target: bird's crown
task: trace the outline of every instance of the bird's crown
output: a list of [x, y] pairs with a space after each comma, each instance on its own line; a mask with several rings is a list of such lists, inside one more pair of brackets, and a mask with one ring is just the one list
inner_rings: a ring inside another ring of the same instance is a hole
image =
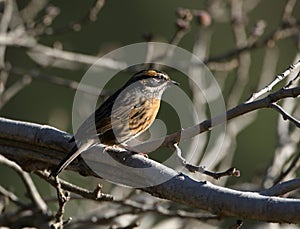
[[149, 79], [153, 79], [165, 81], [169, 81], [170, 79], [170, 77], [165, 73], [161, 71], [153, 69], [149, 69], [147, 70], [143, 70], [136, 73], [133, 77], [134, 80], [139, 81], [137, 80]]

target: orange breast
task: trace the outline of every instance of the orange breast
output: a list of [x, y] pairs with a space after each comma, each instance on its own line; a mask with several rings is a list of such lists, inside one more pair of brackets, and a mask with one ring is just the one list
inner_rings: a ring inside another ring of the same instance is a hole
[[151, 125], [154, 121], [157, 115], [160, 105], [160, 100], [156, 98], [148, 98], [148, 99], [142, 102], [140, 106], [135, 108], [131, 111], [130, 118], [129, 126], [130, 128], [130, 133], [132, 136], [136, 136], [147, 130]]

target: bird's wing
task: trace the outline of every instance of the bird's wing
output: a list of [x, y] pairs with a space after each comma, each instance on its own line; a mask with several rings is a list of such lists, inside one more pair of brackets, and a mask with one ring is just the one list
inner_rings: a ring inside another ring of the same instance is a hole
[[134, 100], [133, 96], [130, 96], [131, 92], [119, 90], [106, 100], [104, 102], [95, 112], [90, 115], [87, 119], [79, 128], [75, 136], [81, 136], [84, 138], [88, 138], [95, 137], [100, 135], [104, 135], [107, 131], [111, 131], [113, 126], [115, 128], [121, 126], [127, 125], [130, 118], [130, 114], [132, 110], [138, 102]]

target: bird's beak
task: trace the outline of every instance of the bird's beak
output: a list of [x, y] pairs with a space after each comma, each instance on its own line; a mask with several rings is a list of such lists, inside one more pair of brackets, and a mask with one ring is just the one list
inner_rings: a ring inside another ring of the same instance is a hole
[[173, 80], [171, 80], [171, 83], [174, 85], [180, 86], [178, 85], [181, 85], [177, 82]]

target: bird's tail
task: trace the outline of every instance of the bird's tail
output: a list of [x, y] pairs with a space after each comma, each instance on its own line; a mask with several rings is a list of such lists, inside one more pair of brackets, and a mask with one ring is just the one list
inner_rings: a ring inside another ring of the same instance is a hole
[[65, 157], [58, 165], [54, 170], [52, 170], [49, 176], [50, 177], [55, 177], [64, 169], [81, 153], [81, 149], [80, 151], [76, 145], [73, 148]]

